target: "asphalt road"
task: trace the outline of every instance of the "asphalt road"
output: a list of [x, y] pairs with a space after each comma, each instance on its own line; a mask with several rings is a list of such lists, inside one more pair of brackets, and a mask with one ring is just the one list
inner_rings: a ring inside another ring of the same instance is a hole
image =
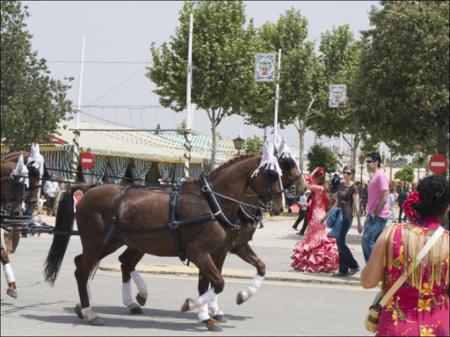
[[[174, 275], [142, 274], [149, 285], [150, 297], [142, 315], [131, 315], [121, 302], [121, 279], [119, 273], [98, 270], [92, 285], [93, 295], [92, 308], [105, 319], [106, 327], [93, 327], [78, 319], [73, 310], [79, 299], [75, 280], [73, 258], [81, 252], [81, 245], [78, 236], [71, 239], [59, 276], [53, 288], [43, 281], [42, 267], [51, 243], [51, 235], [44, 234], [40, 237], [30, 237], [22, 240], [16, 253], [10, 256], [18, 284], [19, 298], [14, 300], [6, 295], [6, 285], [2, 274], [1, 299], [1, 335], [109, 335], [299, 335], [370, 335], [364, 330], [363, 322], [367, 309], [375, 294], [375, 290], [365, 290], [357, 286], [265, 281], [257, 295], [241, 306], [235, 304], [236, 293], [248, 287], [250, 280], [227, 278], [224, 292], [220, 295], [220, 303], [229, 320], [223, 324], [224, 331], [219, 333], [208, 332], [197, 320], [197, 313], [181, 313], [180, 308], [185, 298], [197, 296], [197, 278]], [[291, 218], [266, 222], [266, 227], [256, 233], [253, 245], [266, 262], [270, 269], [289, 270], [289, 251], [298, 239], [291, 228]], [[176, 258], [160, 258], [145, 256], [143, 263], [160, 263], [181, 264]], [[249, 269], [253, 268], [234, 257], [225, 264]], [[121, 250], [106, 258], [104, 263], [117, 263], [117, 257]], [[353, 249], [359, 256], [360, 250], [356, 244]]]

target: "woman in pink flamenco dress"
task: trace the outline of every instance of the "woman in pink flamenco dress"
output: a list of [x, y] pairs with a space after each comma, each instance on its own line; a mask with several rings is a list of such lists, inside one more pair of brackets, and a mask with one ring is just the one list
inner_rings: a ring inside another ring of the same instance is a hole
[[[443, 233], [419, 265], [381, 310], [376, 335], [381, 336], [449, 336], [449, 238], [448, 229]], [[364, 288], [373, 288], [382, 280], [382, 288], [385, 293], [401, 275], [410, 268], [418, 253], [427, 241], [439, 227], [448, 206], [449, 200], [448, 184], [445, 175], [434, 175], [423, 178], [418, 187], [418, 192], [412, 192], [406, 200], [403, 207], [406, 215], [411, 220], [411, 224], [393, 224], [386, 228], [377, 241], [369, 260], [361, 275], [361, 282]]]
[[322, 167], [318, 167], [308, 176], [302, 177], [305, 183], [312, 192], [311, 204], [307, 218], [308, 225], [305, 237], [296, 244], [291, 255], [292, 262], [291, 266], [297, 270], [315, 273], [329, 273], [339, 268], [339, 262], [337, 246], [334, 238], [327, 237], [326, 230], [326, 225], [323, 220], [326, 214], [329, 200], [324, 186], [325, 180], [325, 171]]

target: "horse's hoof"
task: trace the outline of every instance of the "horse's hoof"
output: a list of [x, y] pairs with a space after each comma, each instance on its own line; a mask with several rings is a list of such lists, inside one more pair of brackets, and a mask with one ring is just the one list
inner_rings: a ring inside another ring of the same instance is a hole
[[236, 303], [239, 305], [243, 303], [248, 300], [249, 296], [247, 291], [241, 291], [237, 294]]
[[181, 312], [185, 312], [193, 310], [196, 306], [194, 300], [190, 298], [189, 298], [187, 299], [186, 299], [181, 308]]
[[17, 290], [12, 288], [8, 288], [6, 292], [10, 297], [17, 298], [18, 294], [17, 295]]
[[205, 324], [209, 332], [210, 331], [215, 332], [219, 332], [223, 331], [223, 329], [219, 322], [214, 319], [208, 319], [204, 321], [201, 322]]
[[221, 323], [226, 323], [227, 321], [227, 319], [225, 315], [223, 314], [217, 314], [219, 315], [215, 315], [211, 317]]
[[139, 305], [144, 306], [146, 304], [147, 298], [142, 296], [139, 294], [137, 294], [136, 297], [136, 299], [139, 304]]
[[133, 305], [130, 309], [131, 314], [143, 314], [143, 311], [141, 307], [137, 305]]
[[104, 326], [105, 324], [102, 318], [98, 317], [96, 317], [88, 321], [89, 325], [96, 326]]
[[83, 319], [84, 318], [82, 314], [80, 305], [78, 304], [77, 304], [74, 309], [79, 319]]

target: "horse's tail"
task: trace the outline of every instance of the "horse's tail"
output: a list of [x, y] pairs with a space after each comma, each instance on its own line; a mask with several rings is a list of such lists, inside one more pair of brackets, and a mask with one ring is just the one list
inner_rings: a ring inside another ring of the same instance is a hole
[[80, 186], [74, 186], [62, 194], [58, 204], [55, 227], [55, 231], [51, 247], [45, 262], [45, 269], [44, 273], [46, 281], [53, 285], [56, 280], [69, 242], [75, 218], [74, 207], [73, 192]]

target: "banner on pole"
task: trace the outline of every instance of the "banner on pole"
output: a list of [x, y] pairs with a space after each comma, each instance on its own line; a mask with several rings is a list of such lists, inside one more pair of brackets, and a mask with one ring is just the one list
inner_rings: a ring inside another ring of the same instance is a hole
[[275, 77], [275, 71], [276, 55], [273, 53], [266, 54], [255, 54], [255, 81], [274, 81]]
[[344, 84], [333, 84], [329, 86], [329, 104], [328, 104], [330, 108], [345, 107], [346, 99], [346, 85]]

